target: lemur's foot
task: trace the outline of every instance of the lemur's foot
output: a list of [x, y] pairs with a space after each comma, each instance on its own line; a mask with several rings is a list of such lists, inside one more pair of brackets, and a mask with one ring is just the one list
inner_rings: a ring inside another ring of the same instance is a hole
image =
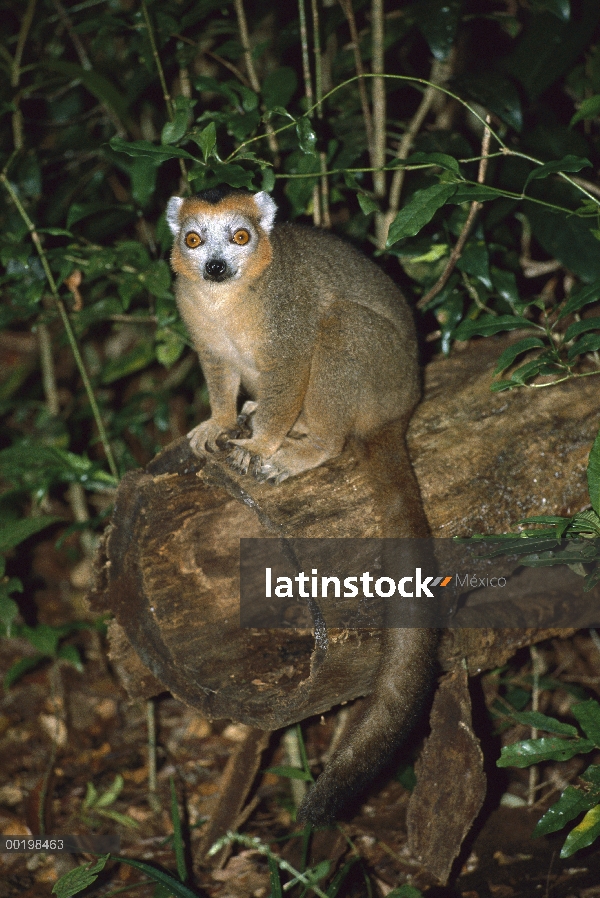
[[250, 420], [257, 408], [257, 403], [248, 399], [244, 404], [237, 419], [237, 423], [240, 428], [247, 428], [248, 432], [248, 437], [251, 433], [251, 429]]
[[196, 455], [201, 456], [207, 451], [212, 453], [227, 450], [229, 441], [239, 437], [242, 433], [241, 429], [237, 427], [226, 428], [211, 419], [208, 419], [195, 427], [187, 434], [192, 450]]
[[226, 458], [228, 465], [238, 473], [244, 475], [249, 474], [255, 478], [258, 482], [267, 482], [278, 483], [285, 479], [289, 474], [271, 463], [269, 459], [265, 459], [238, 445], [230, 445], [230, 451]]

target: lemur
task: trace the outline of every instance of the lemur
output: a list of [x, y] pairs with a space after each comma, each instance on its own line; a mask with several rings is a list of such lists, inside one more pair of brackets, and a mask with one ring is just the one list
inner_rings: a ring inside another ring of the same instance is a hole
[[[410, 310], [400, 290], [383, 271], [350, 245], [328, 232], [292, 224], [274, 224], [276, 204], [268, 193], [215, 187], [190, 198], [171, 197], [165, 214], [174, 238], [171, 263], [177, 275], [175, 292], [178, 308], [194, 342], [207, 384], [212, 415], [187, 434], [194, 452], [221, 452], [236, 471], [275, 483], [310, 470], [339, 455], [351, 436], [362, 442], [375, 477], [386, 486], [396, 524], [387, 537], [427, 537], [428, 527], [404, 439], [408, 423], [419, 396], [417, 341]], [[349, 797], [366, 784], [409, 731], [422, 706], [431, 682], [436, 639], [434, 629], [388, 629], [385, 656], [370, 703], [348, 727], [349, 733], [301, 804], [298, 819], [320, 825], [338, 815]], [[238, 400], [241, 390], [250, 397], [238, 419]]]

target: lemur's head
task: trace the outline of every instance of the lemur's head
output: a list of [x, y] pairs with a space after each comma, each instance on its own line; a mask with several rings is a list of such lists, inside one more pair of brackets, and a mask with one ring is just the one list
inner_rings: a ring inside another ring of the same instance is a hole
[[166, 217], [175, 239], [171, 259], [175, 271], [191, 279], [220, 283], [244, 277], [254, 280], [271, 261], [272, 251], [268, 236], [273, 226], [277, 206], [267, 192], [252, 193], [248, 190], [221, 187], [206, 190], [188, 199], [173, 196], [167, 204]]

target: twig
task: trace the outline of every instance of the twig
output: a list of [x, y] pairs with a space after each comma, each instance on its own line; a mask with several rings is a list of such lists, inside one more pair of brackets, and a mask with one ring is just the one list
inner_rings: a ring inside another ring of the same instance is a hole
[[[246, 69], [251, 86], [254, 91], [259, 95], [261, 89], [254, 62], [252, 55], [247, 22], [243, 4], [243, 0], [235, 0], [235, 6]], [[269, 147], [278, 165], [279, 148], [271, 122], [266, 122], [265, 128]]]
[[[87, 53], [85, 48], [78, 35], [68, 14], [60, 0], [52, 0], [59, 18], [68, 33], [76, 52], [83, 70], [88, 72], [93, 70], [93, 65]], [[101, 100], [100, 104], [103, 109], [112, 122], [119, 137], [124, 138], [127, 136], [127, 129], [113, 108], [107, 103]]]
[[[460, 257], [474, 221], [478, 212], [482, 208], [482, 203], [473, 201], [465, 224], [453, 249], [444, 271], [436, 283], [416, 304], [417, 308], [423, 308], [443, 289]], [[482, 141], [480, 162], [477, 181], [480, 185], [484, 183], [487, 170], [489, 150], [491, 138], [490, 118], [488, 114]]]
[[35, 227], [24, 208], [16, 192], [3, 171], [0, 175], [0, 180], [5, 186], [23, 221], [26, 225], [39, 256], [53, 297], [61, 318], [88, 398], [111, 473], [118, 480], [118, 471], [90, 381], [67, 313], [62, 301], [47, 258]]
[[[422, 126], [424, 121], [433, 105], [438, 92], [438, 84], [447, 81], [450, 73], [448, 64], [433, 60], [430, 78], [431, 83], [425, 90], [418, 108], [401, 140], [396, 154], [396, 158], [403, 161], [408, 158], [414, 141]], [[389, 196], [389, 208], [383, 220], [383, 243], [379, 248], [384, 249], [389, 228], [397, 213], [400, 205], [400, 199], [406, 170], [402, 167], [394, 171]]]
[[585, 189], [596, 196], [600, 197], [600, 186], [586, 179], [582, 178], [578, 176], [572, 175], [571, 178], [572, 181], [579, 186]]
[[62, 0], [52, 0], [57, 12], [60, 20], [67, 31], [74, 46], [82, 67], [86, 71], [91, 71], [93, 66], [85, 49], [61, 1]]
[[311, 889], [320, 898], [328, 898], [327, 894], [306, 874], [297, 870], [284, 858], [273, 853], [269, 847], [258, 838], [252, 837], [229, 831], [212, 846], [208, 852], [209, 857], [217, 854], [226, 846], [234, 842], [266, 856], [277, 864], [279, 868], [286, 871], [298, 882]]
[[[156, 44], [154, 32], [148, 11], [146, 0], [141, 0], [144, 19], [152, 50], [153, 57], [156, 65], [160, 81], [169, 121], [174, 121], [174, 113], [172, 99], [168, 89], [164, 72]], [[180, 157], [179, 162], [181, 177], [181, 189], [184, 190], [189, 187], [187, 175], [187, 170], [184, 159]]]
[[[19, 84], [21, 71], [21, 63], [24, 49], [27, 38], [33, 19], [36, 4], [36, 0], [29, 0], [29, 2], [22, 21], [12, 65], [11, 72], [11, 87], [16, 90]], [[15, 97], [15, 110], [12, 116], [13, 139], [15, 148], [17, 151], [23, 148], [23, 123], [22, 114], [19, 105]]]
[[[285, 730], [283, 736], [283, 743], [287, 762], [290, 766], [301, 770], [303, 766], [299, 745], [299, 740], [298, 731], [296, 725], [292, 725]], [[305, 780], [290, 778], [290, 786], [295, 807], [299, 807], [305, 797], [307, 789], [307, 784]]]
[[522, 223], [521, 242], [521, 252], [519, 260], [524, 276], [528, 278], [532, 278], [552, 273], [562, 267], [562, 263], [555, 259], [543, 261], [537, 261], [532, 258], [530, 253], [531, 245], [531, 227], [527, 218], [524, 214], [517, 212], [515, 216]]
[[373, 124], [371, 111], [368, 100], [365, 79], [365, 74], [360, 51], [360, 43], [353, 9], [351, 0], [339, 0], [349, 25], [356, 71], [359, 78], [358, 83], [358, 88], [365, 128], [368, 149], [372, 167], [374, 167], [373, 158]]
[[[372, 72], [373, 76], [372, 95], [373, 119], [373, 146], [372, 163], [375, 170], [373, 174], [374, 195], [380, 199], [386, 195], [386, 174], [384, 170], [386, 145], [386, 103], [385, 84], [384, 73], [384, 21], [383, 0], [372, 0], [371, 10], [372, 46]], [[382, 216], [378, 216], [377, 229], [381, 233], [383, 223]], [[381, 242], [378, 235], [377, 244]]]
[[[311, 7], [313, 23], [313, 37], [315, 60], [315, 81], [317, 118], [322, 121], [323, 117], [323, 108], [322, 104], [323, 86], [320, 34], [320, 27], [317, 0], [311, 0]], [[327, 160], [326, 153], [321, 149], [319, 156], [321, 173], [320, 184], [320, 216], [323, 227], [331, 228], [331, 221], [329, 209], [329, 193], [327, 173]]]
[[298, 0], [300, 30], [302, 53], [302, 60], [305, 91], [308, 107], [307, 113], [309, 115], [314, 102], [314, 98], [308, 50], [308, 38], [304, 0]]
[[[307, 115], [310, 119], [315, 108], [308, 45], [308, 35], [304, 0], [298, 0], [299, 19], [302, 54], [302, 61], [305, 92], [307, 104]], [[313, 189], [313, 201], [312, 205], [313, 223], [316, 227], [321, 225], [321, 212], [319, 187], [316, 183]]]
[[242, 73], [240, 69], [228, 60], [210, 50], [204, 50], [203, 52], [224, 67], [233, 73], [240, 81], [245, 86], [249, 88], [251, 87], [249, 79]]
[[[530, 645], [530, 654], [532, 661], [533, 682], [532, 689], [532, 711], [537, 712], [539, 708], [540, 684], [539, 685], [540, 677], [544, 670], [544, 664], [543, 659], [536, 645]], [[533, 765], [529, 771], [528, 797], [527, 802], [529, 808], [533, 806], [535, 799], [535, 795], [539, 774], [539, 769], [537, 765]], [[534, 740], [538, 738], [538, 729], [532, 726], [530, 738]]]
[[148, 739], [148, 776], [149, 804], [153, 811], [160, 811], [160, 802], [157, 793], [157, 757], [156, 752], [157, 748], [156, 735], [156, 707], [154, 698], [151, 698], [146, 701], [146, 712]]
[[50, 415], [55, 416], [59, 415], [60, 407], [54, 365], [50, 335], [46, 324], [40, 323], [37, 327], [37, 331], [40, 350], [40, 361], [42, 373], [42, 381], [47, 408]]
[[157, 48], [153, 29], [148, 12], [146, 0], [141, 0], [142, 10], [153, 56], [157, 69], [169, 120], [172, 121], [174, 117], [172, 101], [167, 85], [165, 75]]

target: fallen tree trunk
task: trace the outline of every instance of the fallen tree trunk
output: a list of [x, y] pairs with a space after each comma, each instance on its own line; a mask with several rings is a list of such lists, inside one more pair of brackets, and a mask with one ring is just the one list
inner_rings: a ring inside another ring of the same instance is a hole
[[[128, 474], [121, 483], [93, 597], [94, 608], [115, 614], [111, 629], [112, 657], [131, 696], [148, 697], [165, 690], [210, 718], [226, 718], [271, 731], [371, 691], [382, 651], [381, 629], [332, 630], [324, 647], [309, 629], [258, 630], [239, 627], [239, 541], [241, 537], [379, 537], [388, 535], [360, 450], [355, 446], [327, 465], [274, 487], [235, 474], [215, 456], [193, 457], [185, 437], [164, 450], [145, 470]], [[487, 340], [450, 359], [434, 361], [426, 371], [424, 398], [410, 427], [409, 444], [433, 537], [505, 531], [527, 515], [545, 513], [570, 515], [587, 505], [586, 467], [589, 450], [600, 425], [597, 385], [590, 380], [569, 382], [547, 389], [490, 394], [491, 371], [507, 341]], [[556, 635], [567, 635], [577, 628], [511, 628], [509, 616], [504, 629], [451, 629], [442, 636], [439, 653], [440, 665], [448, 671], [465, 663], [470, 673], [503, 664], [520, 647]], [[412, 839], [424, 864], [443, 882], [462, 840], [448, 850], [441, 866], [428, 857], [423, 845], [435, 846], [452, 837], [444, 832], [424, 840], [423, 833], [432, 822], [412, 814]], [[533, 585], [531, 602], [548, 600]], [[476, 813], [483, 796], [476, 793], [469, 814]], [[466, 832], [472, 816], [459, 829]]]

